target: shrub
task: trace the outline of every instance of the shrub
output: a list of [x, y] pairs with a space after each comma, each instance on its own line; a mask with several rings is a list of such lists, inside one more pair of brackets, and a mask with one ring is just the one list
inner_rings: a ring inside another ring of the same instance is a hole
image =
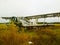
[[34, 45], [56, 45], [56, 33], [52, 31], [54, 30], [49, 29], [45, 29], [41, 30], [37, 30], [36, 32], [38, 36], [37, 38], [35, 37], [32, 38], [32, 43], [33, 41]]
[[[19, 33], [17, 32], [18, 28], [19, 27], [17, 27], [13, 24], [11, 24], [7, 26], [7, 30], [5, 30], [1, 29], [0, 34], [0, 45], [27, 45], [29, 40], [30, 40], [30, 35], [26, 33]], [[4, 25], [3, 27], [5, 27]], [[2, 30], [3, 30], [3, 31], [2, 32]]]

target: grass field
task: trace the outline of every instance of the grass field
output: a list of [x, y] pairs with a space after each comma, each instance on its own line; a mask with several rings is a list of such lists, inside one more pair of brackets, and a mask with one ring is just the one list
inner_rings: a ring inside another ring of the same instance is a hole
[[[13, 24], [5, 25], [7, 24], [0, 24], [0, 45], [60, 45], [60, 27], [59, 29], [60, 26], [57, 26], [49, 28], [49, 27], [38, 29], [32, 29], [30, 32], [29, 30], [31, 29], [27, 30], [21, 29], [19, 33], [18, 31], [19, 29], [20, 28]], [[30, 42], [32, 43], [29, 43]]]

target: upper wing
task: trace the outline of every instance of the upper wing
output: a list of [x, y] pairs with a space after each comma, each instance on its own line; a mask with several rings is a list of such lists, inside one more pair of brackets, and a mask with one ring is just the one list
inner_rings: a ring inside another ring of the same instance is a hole
[[2, 17], [2, 19], [11, 19], [13, 17]]
[[60, 16], [60, 12], [56, 12], [58, 13], [54, 13], [44, 14], [32, 16], [27, 16], [24, 18], [31, 19], [42, 18], [52, 17], [56, 17]]

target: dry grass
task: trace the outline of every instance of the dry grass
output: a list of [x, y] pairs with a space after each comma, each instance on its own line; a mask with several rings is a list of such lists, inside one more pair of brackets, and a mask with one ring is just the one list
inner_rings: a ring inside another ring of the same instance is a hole
[[3, 25], [2, 23], [0, 26], [0, 45], [29, 45], [28, 42], [31, 41], [34, 43], [31, 45], [60, 45], [59, 41], [60, 43], [59, 39], [60, 39], [59, 37], [60, 33], [59, 33], [56, 31], [54, 31], [55, 29], [54, 30], [49, 28], [47, 28], [43, 29], [30, 32], [27, 30], [27, 32], [21, 31], [19, 34], [18, 31], [19, 30], [18, 27], [15, 26], [17, 25], [11, 24], [7, 26], [6, 24]]

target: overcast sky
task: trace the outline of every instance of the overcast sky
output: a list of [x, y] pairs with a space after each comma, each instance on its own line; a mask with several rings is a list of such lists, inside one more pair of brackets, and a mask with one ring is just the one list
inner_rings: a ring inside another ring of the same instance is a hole
[[60, 12], [60, 0], [0, 0], [0, 16], [31, 16], [29, 15], [33, 16], [32, 15], [42, 14], [45, 13], [43, 14], [47, 13]]

